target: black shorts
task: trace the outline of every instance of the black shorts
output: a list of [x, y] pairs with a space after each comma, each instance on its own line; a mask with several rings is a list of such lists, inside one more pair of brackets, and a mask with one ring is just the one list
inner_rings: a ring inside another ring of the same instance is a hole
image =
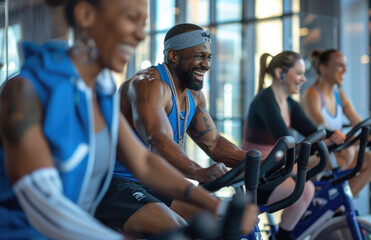
[[138, 210], [146, 204], [152, 202], [162, 202], [169, 206], [171, 205], [172, 199], [164, 197], [156, 193], [148, 187], [138, 182], [133, 181], [126, 179], [115, 177], [113, 177], [109, 187], [106, 193], [101, 202], [97, 208], [95, 215], [96, 218], [106, 225], [113, 228], [123, 229], [124, 223]]
[[270, 190], [267, 191], [260, 189], [258, 186], [257, 191], [257, 204], [260, 205], [265, 205], [267, 202], [269, 198], [274, 190], [274, 188]]

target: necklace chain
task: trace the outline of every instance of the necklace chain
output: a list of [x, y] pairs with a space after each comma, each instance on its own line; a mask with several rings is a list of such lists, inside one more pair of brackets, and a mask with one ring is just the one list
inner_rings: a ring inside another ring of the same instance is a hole
[[[190, 110], [190, 106], [188, 93], [186, 91], [185, 104], [185, 117], [181, 116], [180, 105], [174, 81], [166, 64], [164, 64], [165, 69], [168, 75], [170, 80], [170, 84], [171, 90], [175, 99], [176, 110], [177, 114], [177, 118], [178, 136], [178, 145], [183, 148], [184, 146], [184, 139], [187, 127], [187, 121]], [[183, 133], [181, 136], [180, 125], [180, 118], [184, 119], [183, 129]]]

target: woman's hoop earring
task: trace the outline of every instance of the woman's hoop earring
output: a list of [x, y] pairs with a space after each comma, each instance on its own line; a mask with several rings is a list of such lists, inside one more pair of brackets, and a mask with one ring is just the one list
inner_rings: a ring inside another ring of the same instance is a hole
[[98, 55], [98, 51], [94, 40], [88, 36], [87, 31], [83, 30], [81, 33], [80, 37], [77, 38], [72, 48], [72, 55], [78, 59], [81, 59], [83, 64], [88, 64], [92, 62], [97, 59]]

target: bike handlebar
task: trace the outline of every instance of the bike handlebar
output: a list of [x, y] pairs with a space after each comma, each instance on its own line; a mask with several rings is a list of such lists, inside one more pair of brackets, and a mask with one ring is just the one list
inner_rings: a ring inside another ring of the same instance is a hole
[[307, 181], [311, 179], [322, 171], [326, 166], [329, 158], [329, 154], [328, 149], [325, 143], [321, 140], [318, 142], [314, 143], [313, 148], [313, 149], [318, 150], [319, 157], [320, 159], [319, 163], [310, 169], [307, 173], [306, 179]]
[[337, 145], [335, 145], [335, 144], [328, 147], [329, 151], [332, 152], [337, 152], [342, 150], [352, 145], [361, 138], [361, 134], [358, 134], [355, 138], [354, 136], [360, 129], [364, 127], [371, 126], [371, 117], [364, 120], [356, 125], [346, 134], [346, 138], [343, 144]]
[[244, 211], [245, 206], [250, 202], [251, 202], [251, 199], [249, 199], [249, 192], [247, 192], [247, 195], [242, 193], [236, 193], [233, 198], [228, 207], [226, 215], [223, 221], [222, 222], [222, 237], [219, 239], [234, 240], [238, 239], [240, 235], [240, 231], [241, 221]]
[[219, 178], [209, 182], [204, 183], [200, 184], [206, 189], [211, 192], [214, 192], [224, 187], [233, 185], [235, 183], [241, 181], [243, 181], [244, 169], [245, 171], [246, 157], [244, 160], [240, 162], [237, 166], [229, 171], [225, 174]]
[[[263, 190], [268, 191], [274, 188], [283, 182], [291, 173], [295, 160], [295, 148], [291, 148], [293, 149], [288, 149], [286, 153], [286, 156], [277, 162], [273, 164], [273, 166], [266, 173], [266, 174], [259, 179], [260, 185], [259, 183], [259, 188]], [[286, 166], [283, 168], [282, 170], [282, 166]]]
[[209, 213], [202, 213], [192, 221], [188, 225], [178, 229], [168, 232], [147, 238], [150, 240], [182, 240], [199, 239], [212, 240], [220, 238], [220, 222], [214, 217]]
[[304, 139], [303, 141], [306, 141], [312, 144], [313, 144], [319, 141], [324, 139], [326, 136], [326, 131], [323, 129], [321, 129], [317, 131]]
[[277, 160], [278, 157], [277, 154], [278, 153], [286, 152], [287, 150], [295, 147], [295, 139], [291, 136], [284, 136], [280, 138], [279, 138], [273, 148], [268, 155], [261, 165], [260, 168], [260, 178], [264, 177], [266, 173], [272, 166]]
[[259, 151], [255, 150], [249, 150], [246, 155], [245, 174], [244, 183], [245, 181], [245, 187], [248, 192], [250, 192], [252, 199], [252, 203], [257, 203], [257, 195], [256, 191], [259, 181], [259, 174], [261, 153]]
[[362, 130], [360, 135], [359, 133], [359, 138], [360, 140], [358, 153], [356, 166], [354, 167], [352, 171], [338, 178], [332, 180], [331, 183], [333, 186], [338, 184], [355, 176], [360, 170], [363, 164], [366, 147], [368, 143], [368, 138], [370, 131], [369, 127], [362, 127]]
[[[320, 161], [313, 167], [308, 171], [307, 170], [306, 180], [308, 181], [319, 173], [326, 167], [329, 157], [328, 149], [323, 140], [326, 136], [326, 131], [323, 129], [321, 129], [312, 134], [304, 139], [302, 142], [306, 141], [312, 144], [311, 150], [311, 154], [315, 152], [317, 150], [320, 158]], [[296, 145], [296, 148], [300, 148], [301, 143], [300, 143]]]
[[288, 197], [277, 202], [269, 205], [268, 207], [268, 211], [267, 212], [271, 213], [287, 207], [291, 205], [299, 199], [304, 189], [305, 184], [306, 180], [306, 170], [307, 170], [310, 153], [311, 148], [311, 144], [309, 142], [303, 141], [305, 142], [302, 142], [299, 154], [299, 159], [297, 169], [297, 175], [295, 187], [293, 191]]

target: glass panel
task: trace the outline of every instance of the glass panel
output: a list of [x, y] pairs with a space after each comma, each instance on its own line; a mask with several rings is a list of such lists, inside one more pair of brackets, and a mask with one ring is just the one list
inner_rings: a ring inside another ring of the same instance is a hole
[[295, 14], [296, 13], [300, 12], [300, 0], [292, 0], [292, 10]]
[[160, 34], [156, 34], [156, 57], [155, 64], [161, 63], [164, 62], [164, 57], [163, 53], [164, 47], [164, 40], [166, 33], [158, 33]]
[[[20, 40], [21, 37], [20, 32], [20, 26], [18, 23], [17, 25], [9, 26], [8, 29], [8, 47], [5, 51], [6, 46], [5, 41], [5, 29], [3, 28], [0, 29], [0, 42], [1, 46], [0, 59], [1, 68], [0, 75], [0, 84], [4, 82], [6, 80], [7, 76], [7, 69], [8, 71], [8, 76], [12, 76], [20, 70], [20, 63], [18, 51], [18, 44]], [[8, 53], [8, 63], [6, 60], [6, 50]]]
[[[7, 52], [4, 33], [5, 25], [4, 17], [5, 13], [5, 4], [4, 2], [0, 2], [0, 14], [1, 18], [0, 25], [0, 84], [2, 84], [5, 80], [7, 78], [6, 73], [6, 54]], [[4, 68], [4, 72], [3, 70]]]
[[283, 7], [282, 0], [256, 0], [255, 3], [255, 10], [256, 18], [265, 18], [282, 15], [283, 10], [282, 7]]
[[301, 88], [301, 92], [314, 83], [316, 75], [313, 69], [311, 69], [310, 62], [308, 59], [308, 56], [311, 51], [315, 49], [330, 49], [328, 48], [337, 49], [338, 47], [338, 42], [337, 35], [338, 23], [336, 19], [328, 16], [324, 16], [311, 14], [299, 14], [300, 22], [300, 53], [304, 58], [307, 70], [306, 73], [307, 81]]
[[[9, 1], [9, 14], [8, 43], [7, 49], [5, 49], [4, 15], [4, 11], [2, 9], [0, 16], [1, 27], [0, 34], [0, 46], [1, 50], [0, 55], [0, 62], [5, 62], [5, 53], [8, 52], [8, 62], [7, 66], [9, 71], [8, 76], [13, 75], [19, 71], [23, 54], [20, 53], [21, 47], [21, 43], [25, 41], [31, 41], [40, 44], [52, 39], [58, 38], [60, 39], [67, 38], [68, 29], [65, 21], [64, 20], [64, 13], [62, 8], [50, 8], [44, 1], [34, 0], [30, 0], [26, 1]], [[7, 67], [2, 67], [1, 72], [0, 81], [4, 81]], [[55, 27], [51, 27], [52, 24]]]
[[217, 14], [216, 18], [217, 22], [228, 21], [241, 20], [242, 14], [242, 0], [217, 0], [216, 3], [216, 8]]
[[144, 69], [150, 66], [151, 66], [150, 57], [150, 37], [147, 35], [145, 40], [139, 44], [136, 50], [135, 57], [136, 57], [135, 70], [137, 71], [141, 69]]
[[204, 82], [203, 86], [202, 91], [206, 99], [206, 106], [208, 110], [209, 108], [210, 96], [210, 80], [209, 75], [210, 77], [209, 72], [211, 71], [209, 71], [205, 74], [204, 78]]
[[177, 14], [175, 6], [175, 0], [163, 0], [159, 1], [160, 0], [156, 1], [156, 30], [161, 30], [168, 29], [175, 25], [175, 15]]
[[224, 137], [237, 146], [240, 146], [242, 137], [242, 132], [243, 126], [240, 119], [233, 119], [229, 120], [218, 120], [215, 122], [218, 130], [221, 134]]
[[[300, 53], [300, 19], [298, 15], [294, 15], [292, 18], [292, 50], [298, 53]], [[296, 101], [300, 102], [300, 93], [296, 94], [293, 94], [292, 96]], [[305, 67], [308, 68], [308, 66]], [[306, 65], [308, 65], [307, 63]]]
[[278, 20], [266, 21], [261, 21], [257, 23], [256, 28], [256, 42], [255, 65], [255, 93], [258, 85], [258, 79], [260, 67], [260, 58], [263, 53], [268, 53], [274, 56], [283, 50], [282, 31], [282, 22], [279, 18]]
[[216, 110], [216, 114], [217, 118], [228, 118], [235, 117], [239, 118], [241, 115], [241, 90], [240, 86], [241, 82], [240, 70], [241, 54], [241, 24], [229, 24], [217, 27], [216, 31], [217, 47], [217, 68], [215, 69], [217, 78], [215, 84], [217, 85]]
[[297, 52], [298, 54], [300, 51], [300, 38], [302, 31], [301, 33], [300, 24], [300, 20], [299, 15], [294, 15], [292, 18], [292, 47], [293, 51]]
[[147, 1], [147, 17], [145, 25], [145, 32], [149, 33], [147, 32], [149, 32], [151, 28], [150, 13], [150, 9], [155, 6], [153, 6], [153, 1]]
[[210, 160], [207, 154], [193, 142], [193, 141], [187, 134], [185, 141], [185, 151], [188, 157], [196, 162], [201, 166], [203, 167], [207, 167], [210, 166]]
[[196, 24], [201, 26], [210, 24], [209, 23], [209, 7], [210, 3], [209, 0], [187, 0], [186, 22], [188, 22]]

